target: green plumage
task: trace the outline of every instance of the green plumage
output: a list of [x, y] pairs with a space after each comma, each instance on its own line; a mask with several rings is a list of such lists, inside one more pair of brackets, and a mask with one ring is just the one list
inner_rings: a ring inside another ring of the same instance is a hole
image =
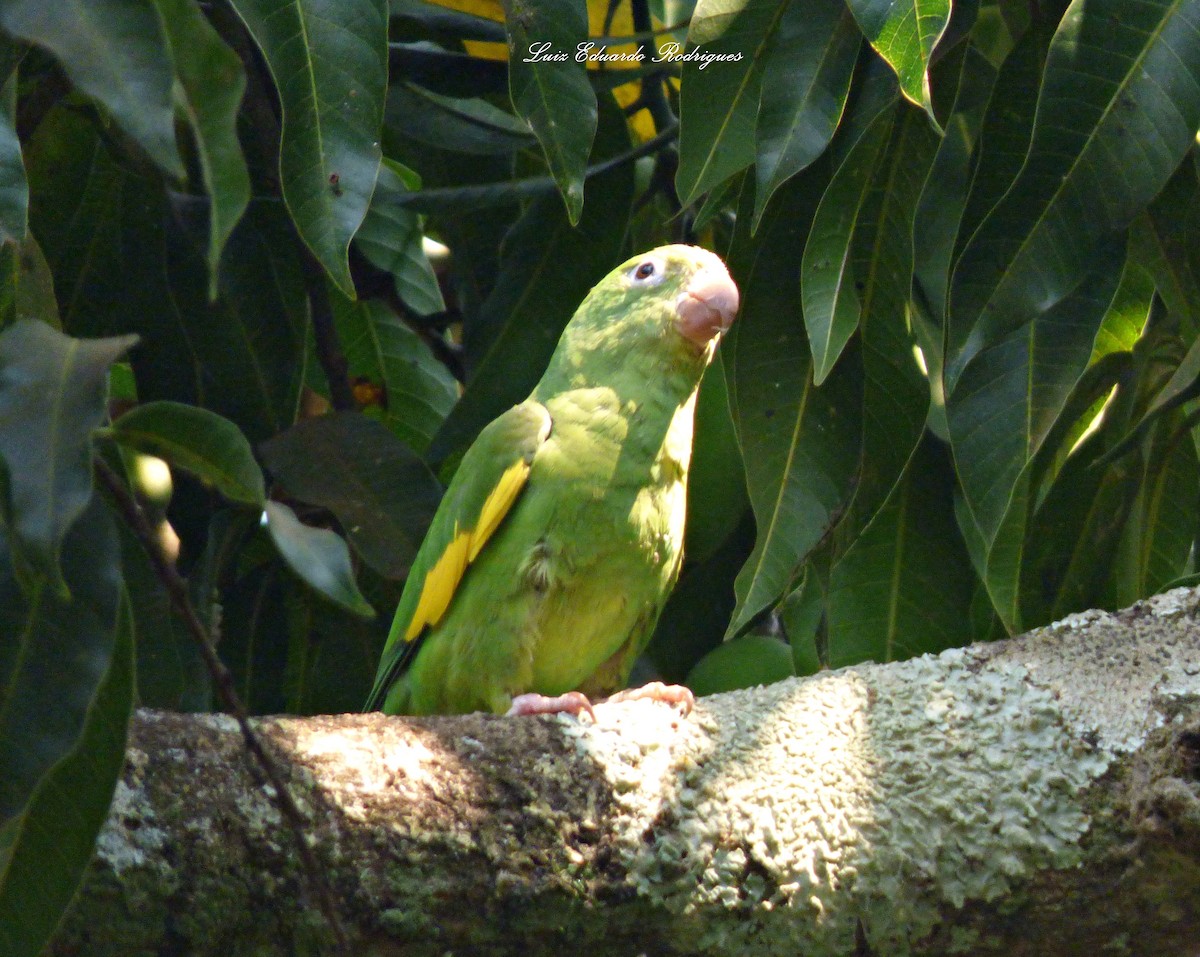
[[407, 581], [367, 707], [412, 714], [507, 710], [514, 696], [527, 692], [605, 694], [622, 687], [636, 657], [647, 642], [680, 568], [695, 394], [701, 377], [736, 306], [736, 291], [717, 257], [693, 247], [671, 246], [637, 257], [612, 272], [593, 289], [568, 324], [547, 369], [528, 400], [491, 422], [468, 450], [438, 510]]

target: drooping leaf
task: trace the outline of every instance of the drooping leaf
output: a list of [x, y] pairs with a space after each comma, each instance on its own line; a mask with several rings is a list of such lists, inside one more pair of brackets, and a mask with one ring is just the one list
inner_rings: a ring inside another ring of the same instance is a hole
[[366, 215], [381, 160], [380, 139], [387, 74], [387, 0], [231, 0], [268, 64], [281, 100], [283, 116], [280, 168], [283, 195], [301, 236], [336, 285], [349, 297], [355, 296], [347, 256], [349, 243]]
[[956, 528], [952, 505], [952, 466], [944, 450], [927, 437], [876, 516], [833, 567], [828, 594], [829, 665], [835, 667], [867, 660], [892, 661], [967, 643], [970, 638], [968, 620], [975, 580], [964, 544]]
[[0, 820], [6, 824], [21, 814], [49, 771], [79, 745], [97, 692], [112, 661], [122, 586], [116, 530], [108, 509], [94, 498], [66, 535], [62, 573], [69, 592], [57, 593], [50, 579], [38, 576], [27, 594], [23, 595], [11, 554], [12, 537], [0, 535], [0, 632], [7, 637], [0, 649], [0, 744]]
[[250, 181], [237, 135], [237, 118], [245, 85], [245, 75], [238, 55], [224, 43], [193, 0], [154, 0], [164, 25], [181, 91], [183, 110], [195, 138], [197, 157], [210, 201], [207, 265], [209, 272], [209, 297], [215, 297], [217, 290], [217, 269], [225, 243], [250, 199]]
[[704, 561], [732, 534], [742, 519], [748, 505], [745, 488], [744, 469], [729, 409], [722, 353], [718, 350], [716, 357], [703, 378], [697, 399], [692, 457], [689, 469], [685, 550], [688, 561]]
[[442, 494], [442, 488], [422, 460], [382, 425], [360, 414], [343, 413], [306, 420], [264, 444], [261, 448], [265, 463], [289, 495], [333, 511], [363, 559], [384, 577], [399, 578], [405, 574], [421, 542]]
[[[286, 713], [302, 715], [347, 713], [359, 710], [373, 681], [390, 621], [369, 621], [349, 616], [297, 582], [284, 582], [283, 600], [289, 619], [289, 639], [285, 677]], [[374, 602], [390, 610], [398, 598]]]
[[[588, 18], [585, 0], [504, 0], [505, 24], [508, 32], [510, 97], [517, 113], [525, 119], [542, 145], [551, 174], [557, 182], [571, 225], [579, 222], [585, 199], [584, 172], [597, 128], [596, 96], [588, 80], [586, 64], [574, 60], [573, 51], [588, 38]], [[572, 51], [567, 62], [548, 62], [536, 56], [536, 49], [547, 43], [551, 51]]]
[[1090, 359], [1095, 337], [1118, 286], [1123, 251], [1119, 245], [1110, 245], [1093, 265], [1095, 269], [1076, 291], [1042, 315], [981, 353], [963, 374], [959, 387], [947, 400], [947, 413], [957, 469], [970, 521], [977, 531], [963, 530], [969, 544], [977, 534], [986, 563], [984, 579], [999, 617], [1011, 632], [1020, 628], [1020, 583], [1027, 528], [1035, 491], [1035, 460], [1056, 424]]
[[17, 68], [20, 62], [22, 51], [10, 38], [0, 35], [0, 242], [24, 243], [28, 232], [28, 185], [16, 127], [17, 87]]
[[828, 144], [841, 118], [862, 36], [842, 0], [794, 1], [787, 3], [772, 41], [763, 70], [756, 126], [756, 188], [755, 229], [771, 196], [782, 183], [816, 159]]
[[[125, 757], [126, 730], [133, 703], [133, 630], [127, 607], [123, 601], [115, 621], [106, 622], [109, 649], [107, 665], [87, 700], [82, 726], [73, 745], [39, 782], [20, 819], [3, 827], [5, 865], [0, 875], [0, 948], [10, 957], [37, 957], [70, 903], [93, 853], [96, 837], [106, 819]], [[61, 675], [55, 664], [55, 683], [43, 682], [57, 696], [50, 709], [63, 707]], [[80, 637], [76, 621], [62, 623], [74, 646]], [[4, 752], [12, 749], [15, 743], [4, 740]], [[24, 740], [14, 747], [28, 746]]]
[[[945, 131], [914, 214], [913, 238], [914, 254], [914, 277], [919, 301], [940, 324], [944, 313], [956, 236], [966, 203], [972, 171], [971, 160], [987, 100], [996, 79], [995, 71], [973, 44], [969, 44], [962, 58], [961, 71], [954, 107], [945, 123]], [[926, 363], [940, 362], [940, 327], [937, 348], [926, 352]]]
[[895, 71], [906, 98], [925, 109], [935, 121], [930, 93], [928, 74], [931, 55], [950, 19], [951, 0], [847, 0], [847, 4], [870, 43]]
[[32, 232], [28, 232], [21, 244], [11, 243], [0, 245], [0, 330], [20, 318], [41, 320], [52, 327], [61, 330], [61, 323], [55, 298], [54, 279], [40, 247]]
[[804, 249], [800, 283], [804, 321], [812, 351], [814, 384], [819, 386], [829, 374], [849, 339], [857, 329], [861, 315], [861, 305], [853, 263], [855, 225], [869, 194], [876, 165], [883, 153], [895, 121], [895, 111], [885, 110], [875, 120], [855, 145], [830, 182], [817, 209]]
[[767, 49], [788, 4], [769, 0], [700, 0], [692, 16], [687, 41], [689, 49], [728, 60], [683, 62], [680, 95], [681, 128], [680, 155], [675, 185], [684, 206], [755, 161], [755, 125], [759, 107], [762, 66]]
[[1200, 186], [1191, 163], [1185, 161], [1174, 174], [1162, 192], [1131, 228], [1131, 256], [1148, 271], [1158, 292], [1170, 313], [1185, 324], [1185, 328], [1200, 332], [1200, 251], [1194, 238], [1200, 226]]
[[1068, 296], [1093, 266], [1097, 247], [1127, 226], [1164, 185], [1191, 144], [1200, 121], [1200, 4], [1195, 0], [1158, 0], [1132, 5], [1116, 0], [1074, 0], [1050, 46], [1028, 156], [1012, 187], [988, 215], [963, 250], [952, 279], [947, 381], [952, 390], [972, 356]]
[[1117, 292], [1097, 334], [1091, 359], [1092, 364], [1111, 353], [1131, 351], [1145, 327], [1156, 285], [1149, 273], [1137, 260], [1132, 249], [1126, 261]]
[[209, 237], [205, 200], [164, 194], [160, 185], [135, 173], [107, 148], [85, 116], [57, 107], [42, 121], [27, 151], [32, 191], [31, 222], [55, 279], [64, 327], [75, 335], [98, 336], [135, 331], [142, 340], [132, 359], [142, 400], [168, 399], [208, 407], [232, 420], [253, 442], [286, 427], [296, 415], [308, 310], [294, 231], [280, 202], [252, 201], [231, 234], [221, 263], [219, 301], [208, 303], [208, 273], [204, 257]]
[[1080, 288], [1057, 306], [981, 354], [976, 370], [965, 373], [958, 390], [948, 398], [947, 409], [961, 486], [986, 542], [992, 541], [1010, 501], [1018, 476], [1039, 450], [1090, 359], [1095, 335], [1118, 286], [1122, 249], [1110, 246], [1107, 258]]
[[812, 385], [812, 358], [804, 335], [795, 284], [800, 255], [799, 240], [806, 234], [828, 174], [824, 164], [816, 164], [788, 182], [766, 212], [757, 237], [749, 239], [752, 197], [743, 196], [730, 263], [742, 293], [741, 315], [722, 347], [729, 381], [730, 405], [746, 465], [746, 482], [757, 526], [756, 547], [735, 581], [738, 603], [727, 633], [734, 635], [786, 591], [806, 555], [818, 544], [849, 502], [858, 468], [861, 439], [861, 373], [856, 363], [843, 361], [820, 389]]
[[1187, 570], [1197, 521], [1198, 468], [1196, 447], [1184, 430], [1179, 429], [1181, 416], [1168, 417], [1147, 444], [1142, 457], [1142, 469], [1136, 480], [1138, 489], [1117, 547], [1112, 603], [1126, 605], [1158, 591]]
[[411, 192], [405, 176], [416, 177], [400, 165], [385, 157], [380, 168], [378, 182], [365, 219], [355, 238], [356, 245], [374, 265], [392, 274], [397, 293], [406, 306], [422, 316], [444, 311], [445, 305], [436, 276], [423, 247], [424, 234], [421, 216], [405, 207], [397, 200]]
[[375, 611], [357, 588], [346, 542], [333, 531], [305, 525], [300, 522], [291, 508], [279, 502], [269, 501], [265, 505], [267, 528], [280, 554], [295, 573], [310, 586], [332, 601], [354, 614], [367, 618], [374, 617]]
[[[232, 578], [221, 591], [223, 601], [221, 655], [233, 675], [237, 692], [251, 713], [272, 714], [283, 712], [287, 705], [286, 681], [291, 627], [283, 601], [290, 579], [280, 561], [263, 562], [253, 565]], [[345, 620], [348, 616], [339, 608], [339, 617]], [[296, 641], [304, 641], [304, 634], [297, 634]]]
[[912, 332], [909, 305], [914, 265], [914, 218], [924, 182], [938, 147], [938, 140], [925, 115], [905, 104], [901, 107], [884, 154], [876, 165], [870, 191], [853, 231], [853, 273], [862, 312], [859, 327], [862, 344], [863, 382], [863, 464], [854, 503], [859, 521], [867, 521], [897, 482], [921, 437], [931, 404], [931, 386], [915, 355], [916, 338]]
[[401, 129], [405, 135], [430, 146], [472, 155], [509, 155], [534, 145], [537, 141], [530, 131], [528, 124], [481, 98], [451, 97], [441, 95], [412, 83], [392, 84], [388, 91], [386, 114], [387, 123]]
[[92, 435], [106, 414], [108, 371], [112, 363], [135, 343], [136, 337], [128, 336], [97, 340], [75, 340], [36, 320], [21, 320], [0, 334], [0, 456], [8, 468], [8, 527], [18, 540], [21, 551], [51, 582], [60, 582], [58, 566], [62, 540], [92, 497]]
[[228, 499], [260, 506], [265, 500], [264, 479], [246, 437], [232, 422], [206, 409], [168, 401], [158, 401], [138, 405], [116, 420], [108, 433], [121, 444], [158, 457], [177, 467], [185, 469], [213, 486]]
[[170, 49], [156, 8], [140, 0], [60, 0], [55, 4], [37, 0], [11, 0], [0, 5], [0, 25], [9, 35], [49, 49], [75, 86], [104, 105], [121, 127], [171, 176], [181, 177], [185, 174], [175, 140], [172, 90], [174, 77]]
[[444, 365], [435, 358], [427, 345], [382, 302], [375, 300], [353, 303], [334, 294], [332, 298], [336, 326], [351, 376], [383, 387], [382, 404], [367, 410], [379, 416], [391, 431], [418, 453], [423, 453], [455, 404], [458, 394], [457, 384]]
[[970, 186], [954, 243], [954, 259], [958, 257], [980, 224], [996, 205], [1020, 172], [1030, 145], [1042, 74], [1054, 30], [1054, 23], [1047, 17], [1040, 18], [1021, 36], [998, 69], [978, 134]]

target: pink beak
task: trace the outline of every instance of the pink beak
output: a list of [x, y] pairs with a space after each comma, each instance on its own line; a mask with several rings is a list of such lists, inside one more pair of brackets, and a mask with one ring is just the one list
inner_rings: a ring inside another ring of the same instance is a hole
[[739, 306], [739, 292], [733, 281], [722, 268], [719, 272], [706, 269], [696, 274], [676, 302], [679, 330], [686, 338], [700, 346], [704, 346], [729, 328], [733, 321]]

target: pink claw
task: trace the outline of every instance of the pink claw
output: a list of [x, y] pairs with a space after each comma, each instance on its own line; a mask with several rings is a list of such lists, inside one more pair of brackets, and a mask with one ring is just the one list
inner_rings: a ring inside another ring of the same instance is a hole
[[653, 681], [637, 688], [627, 689], [617, 693], [605, 700], [609, 702], [615, 702], [646, 699], [665, 702], [672, 704], [682, 704], [684, 716], [691, 713], [695, 704], [695, 698], [693, 693], [689, 688], [680, 685], [666, 684], [660, 681]]
[[521, 694], [513, 698], [506, 716], [570, 713], [578, 717], [584, 712], [588, 713], [594, 724], [597, 720], [592, 704], [586, 696], [577, 690], [552, 697], [534, 693]]

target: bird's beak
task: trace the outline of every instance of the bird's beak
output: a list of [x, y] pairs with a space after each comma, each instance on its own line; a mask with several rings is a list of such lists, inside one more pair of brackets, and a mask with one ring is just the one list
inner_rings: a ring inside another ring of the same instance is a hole
[[739, 292], [733, 281], [722, 267], [718, 270], [704, 269], [693, 276], [688, 285], [676, 301], [677, 327], [683, 336], [698, 345], [704, 346], [729, 328], [733, 321], [739, 307]]

